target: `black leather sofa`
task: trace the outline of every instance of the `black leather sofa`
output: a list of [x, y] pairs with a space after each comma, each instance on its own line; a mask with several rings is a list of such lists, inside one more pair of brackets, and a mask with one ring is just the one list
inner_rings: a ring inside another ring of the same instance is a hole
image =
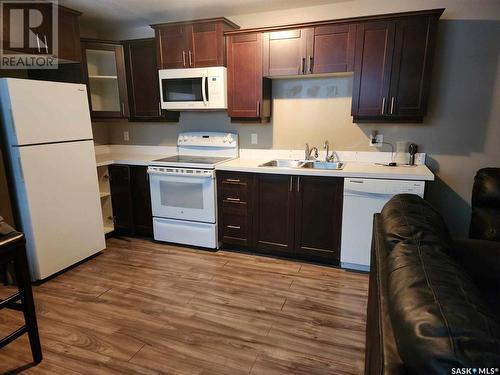
[[369, 287], [366, 339], [365, 374], [439, 374], [466, 373], [474, 368], [486, 368], [490, 371], [500, 367], [500, 242], [472, 240], [453, 241], [441, 216], [429, 203], [415, 195], [403, 194], [396, 196], [387, 203], [380, 214], [375, 215], [374, 220], [371, 269]]
[[470, 230], [470, 237], [472, 238], [496, 241], [500, 241], [500, 168], [484, 168], [479, 170], [476, 174], [473, 187], [472, 198], [472, 210]]

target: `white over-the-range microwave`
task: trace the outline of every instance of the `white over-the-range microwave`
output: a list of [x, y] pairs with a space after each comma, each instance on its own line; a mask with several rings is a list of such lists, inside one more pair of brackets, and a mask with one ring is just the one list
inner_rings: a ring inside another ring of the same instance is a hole
[[208, 67], [206, 68], [170, 69], [159, 70], [159, 78], [161, 105], [162, 109], [171, 110], [223, 110], [227, 109], [227, 73], [225, 67]]

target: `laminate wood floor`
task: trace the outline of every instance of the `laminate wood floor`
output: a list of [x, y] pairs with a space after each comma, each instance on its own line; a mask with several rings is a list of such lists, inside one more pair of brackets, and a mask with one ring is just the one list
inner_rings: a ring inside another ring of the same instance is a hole
[[[225, 251], [211, 252], [155, 243], [147, 240], [127, 238], [112, 238], [107, 241], [107, 251], [34, 288], [34, 293], [44, 358], [42, 363], [33, 367], [27, 337], [23, 337], [0, 350], [0, 373], [57, 374], [276, 374], [359, 374], [363, 373], [368, 276], [323, 266]], [[0, 312], [0, 333], [2, 337], [22, 323], [21, 313], [5, 309]], [[3, 296], [8, 288], [0, 287]]]

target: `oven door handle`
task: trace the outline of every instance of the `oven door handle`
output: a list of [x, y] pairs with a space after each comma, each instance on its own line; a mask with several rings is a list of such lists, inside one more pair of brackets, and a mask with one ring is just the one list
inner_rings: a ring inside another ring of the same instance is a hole
[[206, 107], [208, 105], [207, 100], [206, 87], [207, 77], [205, 74], [202, 78], [202, 95], [203, 103]]
[[193, 178], [214, 178], [214, 177], [213, 173], [193, 174], [184, 173], [176, 172], [164, 172], [148, 170], [147, 172], [149, 175], [170, 176], [184, 177]]

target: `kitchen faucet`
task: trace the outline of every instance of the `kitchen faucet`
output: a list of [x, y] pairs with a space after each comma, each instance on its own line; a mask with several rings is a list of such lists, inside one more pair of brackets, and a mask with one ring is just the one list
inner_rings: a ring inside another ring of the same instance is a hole
[[[333, 162], [335, 159], [336, 155], [337, 154], [333, 151], [331, 155], [329, 155], [329, 147], [330, 145], [328, 140], [327, 139], [324, 143], [324, 144], [323, 148], [326, 149], [325, 161], [328, 162]], [[338, 157], [337, 158], [338, 160]]]
[[313, 160], [311, 157], [312, 152], [314, 151], [314, 158], [317, 158], [318, 156], [318, 149], [315, 147], [309, 148], [308, 142], [307, 144], [306, 142], [305, 155], [305, 160]]

